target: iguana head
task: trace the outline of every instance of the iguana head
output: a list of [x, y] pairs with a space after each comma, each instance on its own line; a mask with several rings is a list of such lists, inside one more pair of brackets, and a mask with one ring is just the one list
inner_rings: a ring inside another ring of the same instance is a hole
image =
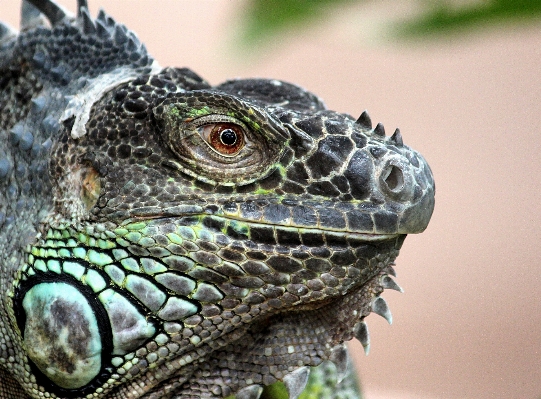
[[[366, 111], [358, 118], [328, 110], [316, 96], [290, 83], [266, 79], [234, 80], [213, 87], [188, 69], [160, 68], [134, 40], [132, 34], [103, 13], [94, 21], [83, 3], [78, 18], [57, 17], [48, 10], [52, 2], [32, 1], [52, 20], [54, 27], [29, 29], [20, 40], [34, 43], [34, 48], [15, 48], [13, 59], [33, 59], [32, 74], [42, 86], [28, 101], [45, 98], [45, 107], [57, 107], [41, 113], [39, 135], [51, 137], [45, 191], [50, 207], [36, 219], [38, 234], [15, 272], [4, 307], [11, 326], [9, 344], [17, 353], [16, 359], [0, 362], [32, 396], [45, 391], [53, 397], [143, 398], [180, 397], [223, 397], [238, 393], [241, 398], [258, 398], [262, 387], [283, 380], [293, 397], [301, 389], [309, 368], [330, 360], [343, 372], [346, 353], [343, 343], [355, 336], [368, 348], [369, 340], [364, 319], [372, 310], [390, 319], [390, 312], [379, 294], [386, 288], [400, 289], [391, 278], [393, 263], [407, 234], [424, 231], [434, 208], [434, 181], [429, 167], [421, 155], [404, 144], [399, 130], [387, 138], [381, 123], [373, 128]], [[125, 51], [128, 60], [110, 62], [108, 56]], [[55, 65], [64, 67], [57, 82], [49, 76]], [[79, 40], [90, 55], [87, 61], [73, 43]], [[82, 58], [79, 64], [60, 58], [70, 56]], [[86, 71], [82, 63], [93, 63]]]

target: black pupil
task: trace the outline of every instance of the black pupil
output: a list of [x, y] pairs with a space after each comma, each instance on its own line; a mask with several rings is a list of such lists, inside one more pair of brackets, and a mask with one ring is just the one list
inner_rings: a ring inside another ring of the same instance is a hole
[[225, 145], [229, 145], [230, 146], [236, 143], [237, 139], [237, 136], [235, 132], [231, 129], [224, 129], [220, 134], [220, 138], [221, 142]]

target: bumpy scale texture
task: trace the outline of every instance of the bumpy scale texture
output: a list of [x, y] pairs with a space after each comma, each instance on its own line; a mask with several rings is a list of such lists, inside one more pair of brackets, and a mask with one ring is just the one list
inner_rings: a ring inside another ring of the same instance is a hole
[[366, 112], [358, 118], [328, 110], [316, 96], [294, 85], [276, 80], [233, 80], [214, 87], [188, 69], [160, 68], [133, 33], [102, 12], [96, 18], [90, 17], [85, 1], [79, 1], [79, 14], [73, 17], [49, 0], [23, 1], [20, 33], [0, 23], [0, 399], [46, 398], [222, 398], [257, 399], [267, 388], [280, 384], [292, 399], [304, 392], [311, 397], [336, 398], [355, 396], [345, 342], [356, 336], [368, 351], [370, 338], [364, 318], [374, 311], [391, 321], [391, 314], [380, 293], [387, 288], [396, 289], [393, 266], [406, 234], [423, 232], [434, 207], [434, 183], [430, 169], [420, 154], [404, 145], [399, 131], [386, 138], [382, 124], [373, 127]]

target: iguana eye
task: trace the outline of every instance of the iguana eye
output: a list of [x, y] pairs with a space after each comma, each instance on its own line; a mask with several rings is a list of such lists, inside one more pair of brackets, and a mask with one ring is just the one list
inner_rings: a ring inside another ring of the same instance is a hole
[[245, 145], [245, 137], [243, 129], [238, 125], [231, 123], [218, 123], [214, 124], [202, 125], [198, 130], [200, 134], [205, 141], [213, 150], [221, 155], [228, 157], [232, 157], [238, 154]]
[[153, 109], [153, 115], [162, 138], [175, 155], [164, 161], [164, 165], [175, 168], [201, 181], [212, 184], [222, 184], [227, 186], [244, 185], [263, 178], [272, 172], [286, 149], [290, 134], [284, 125], [265, 110], [252, 103], [243, 101], [233, 96], [200, 90], [189, 93], [179, 93], [168, 97]]

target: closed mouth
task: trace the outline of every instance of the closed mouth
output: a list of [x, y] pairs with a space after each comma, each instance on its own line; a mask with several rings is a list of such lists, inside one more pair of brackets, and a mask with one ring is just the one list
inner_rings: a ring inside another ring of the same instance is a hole
[[178, 218], [182, 225], [191, 226], [199, 225], [217, 233], [222, 233], [231, 239], [248, 240], [258, 244], [277, 245], [292, 247], [297, 246], [316, 247], [320, 246], [337, 247], [342, 247], [346, 246], [355, 247], [368, 242], [378, 242], [390, 240], [402, 235], [397, 233], [391, 234], [382, 234], [371, 232], [362, 232], [343, 229], [333, 229], [318, 227], [312, 227], [271, 223], [220, 215], [214, 215], [203, 213], [193, 214], [166, 212], [147, 213], [133, 212], [132, 218], [125, 221], [123, 225], [139, 220], [165, 221]]

